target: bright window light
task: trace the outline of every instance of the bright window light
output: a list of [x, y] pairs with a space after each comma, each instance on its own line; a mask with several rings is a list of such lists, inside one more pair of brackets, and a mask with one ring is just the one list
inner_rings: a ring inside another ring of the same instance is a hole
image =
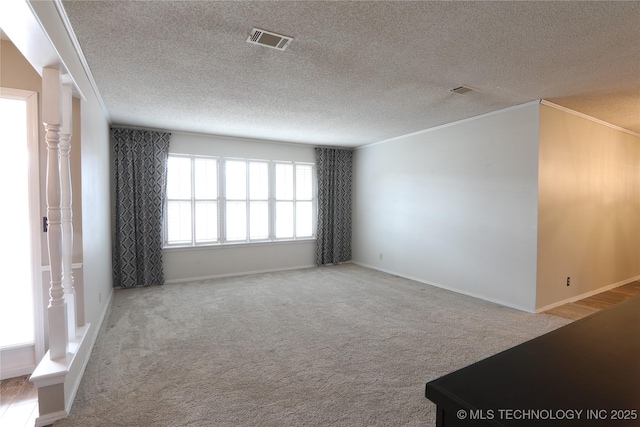
[[3, 326], [0, 329], [0, 347], [33, 344], [35, 340], [34, 331], [34, 313], [31, 256], [31, 233], [29, 219], [29, 163], [27, 139], [27, 118], [26, 101], [16, 99], [0, 98], [0, 137], [4, 151], [3, 156], [5, 161], [0, 169], [0, 182], [4, 183], [0, 188], [0, 197], [10, 205], [0, 210], [0, 223], [2, 227], [3, 242], [10, 245], [10, 250], [4, 252], [0, 260], [0, 269], [4, 276], [0, 284], [0, 321]]
[[171, 154], [168, 159], [167, 198], [165, 213], [165, 246], [193, 246], [232, 243], [236, 244], [282, 240], [309, 239], [314, 237], [316, 206], [313, 164], [264, 160], [232, 159], [193, 155]]

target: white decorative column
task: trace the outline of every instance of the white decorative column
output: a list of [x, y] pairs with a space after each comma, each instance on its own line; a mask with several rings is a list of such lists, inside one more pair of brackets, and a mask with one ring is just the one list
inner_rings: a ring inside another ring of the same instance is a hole
[[62, 86], [62, 124], [60, 130], [60, 139], [59, 150], [60, 160], [61, 198], [62, 244], [62, 280], [67, 311], [68, 338], [71, 339], [77, 335], [76, 306], [74, 280], [72, 269], [73, 249], [72, 197], [72, 190], [70, 160], [72, 125], [72, 87], [66, 84]]
[[47, 146], [47, 213], [49, 226], [47, 236], [51, 279], [48, 311], [49, 327], [49, 349], [45, 357], [41, 359], [29, 380], [37, 387], [39, 416], [35, 421], [35, 427], [50, 426], [57, 420], [67, 417], [80, 382], [93, 345], [91, 324], [87, 323], [81, 327], [77, 327], [77, 300], [72, 269], [73, 242], [71, 177], [70, 172], [70, 140], [72, 132], [72, 88], [61, 84], [61, 74], [56, 68], [42, 68], [42, 115], [46, 133], [45, 138]]
[[62, 228], [60, 168], [59, 164], [60, 124], [60, 75], [59, 70], [51, 68], [43, 68], [42, 79], [43, 109], [43, 118], [47, 148], [47, 169], [46, 192], [48, 227], [47, 236], [51, 278], [49, 294], [50, 296], [48, 308], [49, 328], [49, 353], [52, 360], [66, 357], [68, 349], [68, 331], [64, 290], [62, 286]]

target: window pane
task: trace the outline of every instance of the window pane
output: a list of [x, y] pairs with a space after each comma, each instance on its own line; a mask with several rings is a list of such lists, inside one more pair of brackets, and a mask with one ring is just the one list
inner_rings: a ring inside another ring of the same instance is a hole
[[167, 179], [167, 197], [170, 199], [191, 199], [191, 159], [184, 157], [177, 157], [169, 156], [168, 160]]
[[312, 183], [312, 169], [311, 165], [296, 165], [296, 198], [299, 200], [311, 200], [313, 188]]
[[226, 167], [226, 199], [246, 199], [246, 162], [242, 161], [226, 161], [225, 165]]
[[283, 200], [293, 200], [293, 165], [289, 164], [275, 164], [276, 172], [276, 199]]
[[167, 208], [167, 235], [168, 243], [191, 243], [191, 202], [169, 201]]
[[250, 168], [249, 175], [250, 183], [249, 187], [250, 189], [250, 199], [257, 199], [266, 200], [269, 196], [268, 163], [260, 162], [250, 162]]
[[313, 233], [312, 226], [312, 202], [296, 202], [296, 237], [312, 237]]
[[218, 240], [217, 219], [218, 221], [217, 212], [217, 202], [213, 201], [206, 201], [202, 202], [196, 202], [195, 219], [195, 242], [216, 241]]
[[293, 202], [276, 202], [276, 227], [275, 234], [276, 238], [282, 238], [293, 237]]
[[238, 202], [226, 202], [226, 237], [228, 241], [246, 240], [246, 202], [242, 201], [242, 202], [236, 201]]
[[213, 159], [195, 158], [195, 183], [194, 181], [195, 188], [195, 199], [217, 199], [217, 160]]
[[268, 201], [261, 201], [259, 202], [250, 202], [250, 239], [265, 239], [269, 237], [269, 216]]

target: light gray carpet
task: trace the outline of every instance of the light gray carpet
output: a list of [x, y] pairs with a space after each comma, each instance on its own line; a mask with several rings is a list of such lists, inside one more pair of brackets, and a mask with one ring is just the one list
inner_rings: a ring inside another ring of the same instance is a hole
[[56, 422], [54, 427], [89, 426], [435, 426], [435, 406], [424, 397], [425, 382], [568, 323], [567, 319], [543, 314], [530, 314], [354, 265], [344, 265], [116, 291], [68, 419]]

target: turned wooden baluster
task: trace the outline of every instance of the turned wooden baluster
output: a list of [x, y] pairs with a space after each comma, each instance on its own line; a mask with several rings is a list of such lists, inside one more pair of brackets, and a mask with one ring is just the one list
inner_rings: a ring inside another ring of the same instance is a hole
[[64, 290], [62, 284], [62, 248], [61, 193], [59, 157], [60, 131], [60, 77], [59, 70], [50, 68], [43, 68], [42, 79], [43, 109], [43, 118], [47, 148], [47, 165], [46, 194], [48, 227], [47, 238], [51, 277], [49, 294], [50, 296], [48, 309], [49, 327], [49, 351], [51, 360], [66, 357], [68, 349], [68, 331]]
[[70, 158], [72, 127], [72, 90], [70, 85], [62, 85], [62, 125], [60, 129], [60, 142], [59, 146], [60, 164], [61, 192], [62, 250], [62, 281], [67, 311], [68, 339], [76, 336], [77, 332], [76, 307], [73, 270], [72, 272], [73, 248], [72, 198], [72, 189], [70, 163]]

